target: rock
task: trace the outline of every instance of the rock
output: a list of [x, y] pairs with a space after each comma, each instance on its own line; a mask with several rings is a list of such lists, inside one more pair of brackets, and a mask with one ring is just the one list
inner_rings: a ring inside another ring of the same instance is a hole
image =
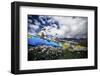
[[61, 58], [63, 55], [63, 49], [60, 47], [55, 47], [43, 45], [42, 46], [32, 47], [29, 48], [28, 53], [28, 60], [52, 60]]

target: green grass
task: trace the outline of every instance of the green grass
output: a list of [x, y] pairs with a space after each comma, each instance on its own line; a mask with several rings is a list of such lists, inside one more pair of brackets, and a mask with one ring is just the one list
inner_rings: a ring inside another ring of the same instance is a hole
[[83, 51], [77, 52], [78, 51], [71, 52], [73, 51], [64, 50], [63, 55], [65, 56], [62, 58], [67, 59], [74, 59], [83, 58], [87, 58], [87, 51]]

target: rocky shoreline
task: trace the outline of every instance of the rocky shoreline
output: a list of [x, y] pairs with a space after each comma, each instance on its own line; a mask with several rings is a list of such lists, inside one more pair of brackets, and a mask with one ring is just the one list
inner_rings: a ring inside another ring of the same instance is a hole
[[29, 58], [28, 56], [28, 60], [50, 60], [61, 59], [63, 56], [63, 48], [61, 47], [56, 47], [48, 46], [42, 45], [44, 46], [30, 47], [29, 46], [28, 54]]

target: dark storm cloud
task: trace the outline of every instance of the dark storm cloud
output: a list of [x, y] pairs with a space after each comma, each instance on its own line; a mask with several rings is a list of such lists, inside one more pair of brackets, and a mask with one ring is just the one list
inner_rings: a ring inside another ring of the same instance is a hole
[[28, 32], [32, 34], [36, 34], [40, 32], [42, 29], [43, 28], [45, 28], [50, 31], [46, 33], [51, 34], [53, 35], [58, 34], [59, 37], [76, 38], [82, 38], [80, 37], [84, 38], [82, 37], [86, 38], [87, 36], [88, 19], [87, 17], [79, 17], [71, 16], [73, 17], [65, 16], [67, 17], [61, 16], [46, 16], [32, 15], [28, 15]]

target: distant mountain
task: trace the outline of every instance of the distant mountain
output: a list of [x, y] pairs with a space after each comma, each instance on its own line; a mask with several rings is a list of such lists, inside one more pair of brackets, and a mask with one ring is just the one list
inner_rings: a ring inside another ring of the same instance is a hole
[[86, 38], [78, 38], [80, 39], [74, 38], [59, 38], [60, 41], [71, 41], [81, 43], [86, 43], [87, 45], [88, 39]]

